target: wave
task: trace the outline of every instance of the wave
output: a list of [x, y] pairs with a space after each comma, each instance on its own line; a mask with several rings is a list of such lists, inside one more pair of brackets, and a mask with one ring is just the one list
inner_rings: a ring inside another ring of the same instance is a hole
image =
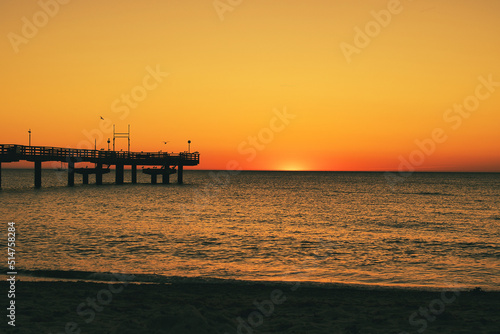
[[[174, 276], [165, 276], [153, 274], [122, 273], [116, 272], [96, 272], [72, 270], [26, 270], [18, 269], [17, 276], [21, 280], [24, 278], [36, 280], [36, 278], [54, 280], [73, 280], [95, 282], [121, 282], [125, 281], [133, 283], [168, 283], [189, 282], [193, 283], [198, 282], [210, 282], [212, 279], [182, 277]], [[7, 269], [3, 268], [0, 270], [7, 273]], [[223, 280], [227, 282], [232, 280]]]
[[435, 192], [429, 192], [424, 191], [420, 192], [405, 192], [401, 194], [416, 195], [433, 196], [455, 196], [457, 195], [447, 193]]

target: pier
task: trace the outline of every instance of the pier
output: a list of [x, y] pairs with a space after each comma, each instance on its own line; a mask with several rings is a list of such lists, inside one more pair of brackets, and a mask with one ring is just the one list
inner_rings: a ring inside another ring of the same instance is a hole
[[[142, 172], [151, 176], [151, 183], [156, 184], [158, 175], [162, 175], [162, 184], [168, 184], [170, 175], [177, 173], [177, 180], [178, 184], [183, 184], [183, 167], [188, 166], [195, 166], [199, 164], [200, 153], [190, 153], [186, 152], [176, 153], [152, 152], [131, 152], [64, 148], [56, 147], [13, 145], [6, 145], [0, 144], [0, 187], [1, 189], [2, 163], [6, 163], [22, 161], [29, 161], [34, 163], [34, 188], [40, 188], [42, 184], [42, 163], [51, 161], [67, 163], [68, 186], [74, 186], [75, 173], [83, 175], [83, 184], [89, 184], [89, 175], [94, 174], [96, 179], [96, 184], [101, 185], [103, 174], [110, 173], [110, 166], [115, 166], [115, 184], [124, 184], [124, 172], [125, 166], [131, 166], [131, 183], [137, 183], [137, 166], [143, 166]], [[95, 163], [94, 168], [75, 168], [76, 163]]]

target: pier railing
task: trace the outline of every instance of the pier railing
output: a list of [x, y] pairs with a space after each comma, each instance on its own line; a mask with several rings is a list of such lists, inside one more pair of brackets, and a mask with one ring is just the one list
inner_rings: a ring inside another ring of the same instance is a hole
[[199, 163], [199, 153], [194, 153], [182, 152], [178, 153], [156, 152], [139, 152], [117, 151], [100, 150], [78, 149], [56, 147], [36, 146], [10, 145], [0, 144], [0, 161], [34, 160], [38, 159], [46, 161], [67, 161], [71, 159], [78, 159], [84, 161], [111, 160], [119, 160], [136, 161], [139, 163], [157, 162], [161, 160], [172, 161], [176, 161], [191, 165]]

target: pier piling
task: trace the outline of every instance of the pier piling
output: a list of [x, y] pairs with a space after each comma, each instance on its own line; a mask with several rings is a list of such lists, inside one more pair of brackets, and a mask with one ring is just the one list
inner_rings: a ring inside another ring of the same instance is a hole
[[164, 165], [162, 169], [165, 171], [162, 175], [162, 183], [165, 184], [169, 184], [170, 182], [170, 175], [172, 172], [168, 165]]
[[95, 180], [95, 184], [100, 185], [102, 184], [102, 173], [103, 175], [102, 168], [102, 164], [96, 164], [95, 169], [96, 167]]
[[97, 163], [96, 166], [96, 184], [98, 185], [102, 185], [103, 174], [102, 167], [102, 163]]
[[70, 160], [69, 162], [68, 160], [68, 186], [74, 186], [74, 181], [75, 169], [74, 162]]
[[35, 188], [41, 188], [42, 176], [42, 168], [41, 170], [42, 165], [42, 161], [38, 161], [40, 160], [34, 162], [34, 179], [35, 177], [34, 184]]
[[131, 167], [131, 180], [132, 184], [136, 184], [137, 182], [137, 165], [133, 164]]
[[178, 166], [178, 184], [183, 184], [183, 166], [184, 165], [180, 164]]
[[124, 182], [124, 165], [122, 164], [116, 164], [115, 177], [115, 183], [118, 184], [123, 184]]

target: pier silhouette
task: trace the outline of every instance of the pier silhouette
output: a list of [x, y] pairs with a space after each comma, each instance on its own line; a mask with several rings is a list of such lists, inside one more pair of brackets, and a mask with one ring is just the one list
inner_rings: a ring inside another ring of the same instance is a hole
[[[199, 152], [191, 153], [185, 152], [175, 153], [153, 152], [139, 152], [79, 149], [41, 146], [9, 145], [0, 144], [0, 189], [1, 187], [1, 177], [2, 163], [25, 161], [34, 162], [34, 182], [35, 188], [40, 188], [42, 183], [42, 162], [52, 161], [68, 163], [68, 186], [74, 186], [74, 173], [83, 174], [83, 184], [88, 184], [89, 174], [96, 174], [96, 184], [102, 184], [102, 175], [110, 172], [110, 167], [115, 165], [115, 184], [124, 184], [124, 166], [131, 166], [131, 183], [137, 183], [137, 166], [152, 166], [142, 169], [144, 173], [150, 175], [152, 184], [157, 184], [157, 175], [162, 175], [162, 184], [169, 184], [169, 175], [177, 173], [177, 180], [179, 184], [183, 184], [183, 166], [198, 166], [200, 156]], [[94, 168], [75, 168], [76, 163], [95, 163]]]

